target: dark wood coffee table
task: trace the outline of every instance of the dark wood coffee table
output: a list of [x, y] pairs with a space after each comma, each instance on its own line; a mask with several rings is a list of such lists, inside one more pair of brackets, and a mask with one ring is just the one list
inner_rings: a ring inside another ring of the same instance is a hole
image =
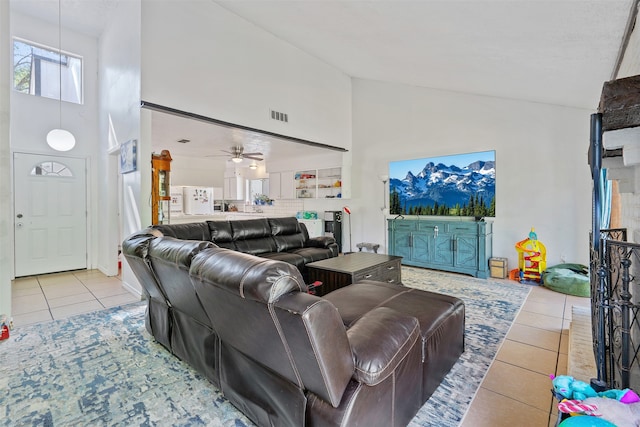
[[362, 280], [370, 280], [401, 284], [401, 256], [395, 256], [382, 254], [359, 252], [355, 252], [350, 254], [310, 263], [306, 265], [310, 283], [317, 281], [324, 283], [316, 291], [316, 295], [321, 296], [340, 288]]

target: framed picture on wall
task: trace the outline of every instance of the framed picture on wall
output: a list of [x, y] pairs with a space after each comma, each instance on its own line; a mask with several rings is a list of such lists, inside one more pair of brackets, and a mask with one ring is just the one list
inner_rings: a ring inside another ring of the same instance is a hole
[[496, 172], [495, 151], [487, 151], [389, 162], [389, 199], [390, 213], [401, 215], [433, 215], [452, 216], [495, 217]]
[[137, 140], [129, 140], [121, 144], [120, 149], [120, 173], [124, 174], [138, 170], [137, 169]]

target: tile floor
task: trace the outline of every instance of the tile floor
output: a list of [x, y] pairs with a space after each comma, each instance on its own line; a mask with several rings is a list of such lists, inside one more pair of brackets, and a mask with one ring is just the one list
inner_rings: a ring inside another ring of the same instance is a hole
[[460, 427], [509, 427], [516, 426], [539, 427], [555, 426], [557, 422], [557, 408], [550, 392], [551, 386], [550, 374], [566, 375], [567, 371], [569, 327], [572, 305], [590, 307], [590, 299], [571, 296], [555, 292], [539, 286], [532, 286], [530, 293], [485, 377]]
[[[539, 427], [556, 426], [557, 412], [550, 393], [551, 383], [549, 374], [567, 374], [568, 331], [572, 305], [589, 306], [589, 299], [563, 295], [538, 286], [532, 286], [530, 294], [519, 313], [462, 422], [460, 427], [509, 427], [516, 426]], [[57, 319], [136, 301], [140, 299], [126, 290], [118, 277], [108, 277], [96, 270], [51, 274], [14, 280], [12, 292], [14, 327]]]
[[78, 270], [80, 271], [49, 274], [16, 279], [12, 283], [12, 314], [14, 327], [18, 327], [41, 322], [60, 319], [75, 315], [137, 301], [141, 298], [133, 294], [123, 287], [121, 280], [117, 277], [109, 277], [97, 270]]

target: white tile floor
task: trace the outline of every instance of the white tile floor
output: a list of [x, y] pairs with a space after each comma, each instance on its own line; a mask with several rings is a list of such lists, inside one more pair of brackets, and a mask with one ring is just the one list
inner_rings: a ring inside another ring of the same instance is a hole
[[75, 315], [138, 301], [141, 299], [123, 287], [119, 277], [109, 277], [97, 270], [78, 270], [80, 271], [49, 274], [16, 279], [12, 283], [12, 314], [14, 327], [24, 326], [30, 324], [60, 319]]
[[549, 374], [567, 375], [569, 325], [572, 313], [572, 305], [590, 307], [590, 299], [561, 294], [540, 286], [532, 286], [531, 291], [520, 312], [516, 318], [482, 383], [462, 423], [462, 427], [507, 427], [516, 426], [539, 427], [555, 426], [557, 421], [557, 403], [552, 397], [550, 390], [552, 386]]

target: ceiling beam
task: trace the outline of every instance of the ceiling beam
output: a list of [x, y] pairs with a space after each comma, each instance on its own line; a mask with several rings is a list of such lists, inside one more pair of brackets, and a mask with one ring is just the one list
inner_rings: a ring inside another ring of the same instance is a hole
[[344, 148], [316, 142], [298, 138], [275, 133], [246, 126], [223, 121], [194, 113], [188, 112], [144, 101], [141, 101], [141, 108], [149, 109], [150, 110], [175, 115], [180, 117], [192, 119], [233, 129], [239, 129], [251, 132], [258, 133], [281, 139], [286, 142], [292, 142], [325, 149], [342, 152], [347, 152], [348, 150]]

